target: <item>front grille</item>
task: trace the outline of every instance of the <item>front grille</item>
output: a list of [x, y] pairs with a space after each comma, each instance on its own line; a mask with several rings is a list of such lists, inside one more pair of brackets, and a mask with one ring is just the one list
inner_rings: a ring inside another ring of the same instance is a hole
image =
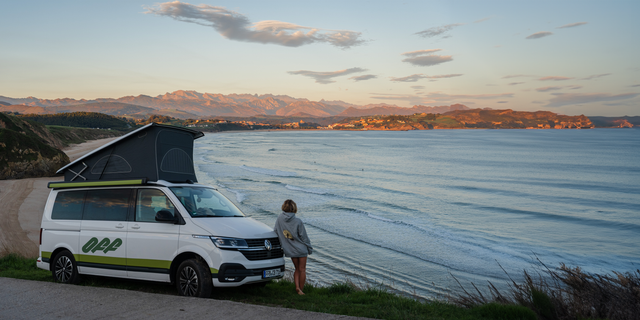
[[[240, 251], [248, 260], [252, 261], [259, 260], [263, 260], [283, 257], [283, 251], [281, 247], [279, 239], [277, 238], [259, 239], [245, 239], [250, 249], [240, 249]], [[264, 243], [268, 239], [272, 245], [272, 250], [266, 250]]]

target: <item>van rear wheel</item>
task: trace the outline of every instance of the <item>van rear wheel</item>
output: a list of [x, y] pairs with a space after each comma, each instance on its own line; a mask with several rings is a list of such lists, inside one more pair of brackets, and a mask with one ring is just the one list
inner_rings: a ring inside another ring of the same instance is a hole
[[79, 282], [80, 278], [78, 274], [77, 268], [77, 264], [72, 254], [68, 251], [62, 251], [55, 256], [53, 260], [53, 264], [51, 269], [54, 280], [56, 282], [75, 284]]
[[190, 296], [206, 298], [210, 297], [213, 288], [211, 272], [209, 270], [202, 262], [195, 259], [190, 259], [182, 262], [178, 267], [176, 277], [177, 278], [176, 285], [179, 294], [183, 296]]

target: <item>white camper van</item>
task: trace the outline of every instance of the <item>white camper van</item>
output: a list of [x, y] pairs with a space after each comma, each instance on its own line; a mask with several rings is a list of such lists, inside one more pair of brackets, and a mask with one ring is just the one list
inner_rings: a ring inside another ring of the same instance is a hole
[[[262, 283], [283, 276], [284, 268], [283, 252], [278, 239], [272, 228], [244, 215], [234, 204], [212, 187], [195, 183], [191, 160], [192, 149], [187, 148], [162, 148], [159, 142], [166, 143], [170, 133], [182, 139], [185, 132], [195, 138], [198, 131], [153, 124], [137, 130], [75, 161], [58, 171], [65, 174], [65, 182], [50, 183], [51, 191], [43, 214], [40, 238], [40, 256], [37, 261], [38, 267], [52, 272], [55, 282], [76, 283], [83, 274], [175, 283], [180, 295], [206, 297], [211, 294], [213, 287], [236, 286], [254, 283]], [[140, 155], [129, 152], [149, 141], [157, 146], [153, 150], [157, 155], [150, 161], [139, 160]], [[120, 180], [102, 178], [138, 175], [150, 172], [155, 162], [156, 179], [143, 178]], [[136, 171], [136, 163], [146, 164], [146, 168]], [[169, 176], [173, 181], [158, 179]], [[170, 175], [163, 175], [162, 170], [168, 171]], [[180, 174], [189, 179], [180, 180]]]

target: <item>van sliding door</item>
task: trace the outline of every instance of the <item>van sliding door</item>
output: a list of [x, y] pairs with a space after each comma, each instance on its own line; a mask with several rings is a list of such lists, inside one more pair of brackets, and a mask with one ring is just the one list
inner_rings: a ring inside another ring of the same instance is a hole
[[157, 212], [164, 210], [173, 215], [177, 214], [173, 204], [165, 194], [160, 189], [142, 188], [137, 190], [134, 219], [128, 222], [127, 245], [127, 263], [128, 277], [138, 279], [170, 282], [169, 270], [172, 260], [177, 255], [180, 225], [164, 222], [157, 222], [155, 219]]
[[107, 276], [126, 277], [126, 221], [132, 189], [103, 189], [101, 190], [89, 190], [86, 195], [83, 212], [80, 235], [79, 248], [79, 253], [76, 257], [80, 273]]

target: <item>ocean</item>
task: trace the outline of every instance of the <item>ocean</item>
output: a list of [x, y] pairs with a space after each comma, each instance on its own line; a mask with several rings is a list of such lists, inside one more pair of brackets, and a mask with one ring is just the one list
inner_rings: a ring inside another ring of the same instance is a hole
[[[283, 200], [292, 199], [298, 204], [298, 215], [304, 222], [315, 250], [308, 260], [307, 271], [309, 281], [320, 286], [346, 280], [386, 286], [404, 294], [430, 298], [458, 292], [457, 280], [466, 286], [473, 282], [482, 289], [490, 281], [503, 289], [509, 278], [520, 279], [524, 270], [538, 270], [541, 263], [556, 268], [562, 263], [593, 273], [629, 272], [640, 268], [640, 129], [546, 130], [514, 130], [438, 130], [398, 132], [384, 131], [258, 131], [207, 134], [195, 142], [194, 159], [199, 182], [215, 186], [249, 216], [273, 227]], [[287, 269], [294, 268], [287, 258]]]

